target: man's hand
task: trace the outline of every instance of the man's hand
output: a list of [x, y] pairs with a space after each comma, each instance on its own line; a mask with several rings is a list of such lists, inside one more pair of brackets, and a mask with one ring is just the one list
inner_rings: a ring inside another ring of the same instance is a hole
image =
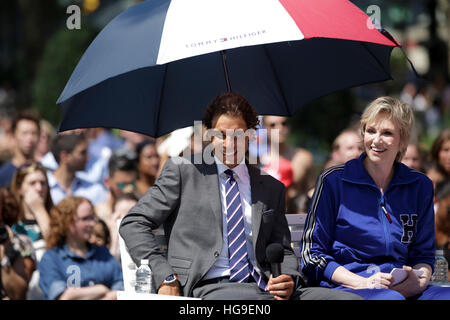
[[269, 281], [267, 289], [270, 294], [274, 296], [275, 300], [288, 300], [293, 292], [294, 288], [294, 281], [292, 276], [286, 274], [282, 274], [274, 279], [271, 274]]
[[160, 287], [158, 291], [158, 294], [170, 295], [175, 296], [179, 296], [181, 295], [180, 292], [179, 282], [178, 281], [174, 281], [176, 282], [169, 284], [165, 284], [163, 283]]
[[416, 265], [415, 267], [423, 267], [419, 269], [424, 270], [424, 274], [419, 278], [413, 270], [413, 268], [409, 266], [403, 266], [403, 269], [407, 271], [408, 275], [406, 279], [400, 283], [390, 288], [402, 294], [406, 298], [411, 297], [420, 293], [424, 291], [428, 285], [429, 281], [431, 277], [431, 267], [424, 265]]

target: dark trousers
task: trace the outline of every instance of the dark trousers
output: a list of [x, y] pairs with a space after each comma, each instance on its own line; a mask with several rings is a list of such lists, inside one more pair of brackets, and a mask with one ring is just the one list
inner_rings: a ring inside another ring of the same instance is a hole
[[[255, 282], [247, 283], [240, 283], [230, 282], [226, 279], [222, 279], [218, 281], [211, 280], [199, 283], [193, 291], [193, 297], [209, 300], [273, 300], [273, 296], [268, 292], [262, 291]], [[291, 300], [364, 300], [363, 298], [355, 294], [350, 293], [338, 290], [316, 287], [311, 287], [307, 288], [297, 288], [291, 296]]]

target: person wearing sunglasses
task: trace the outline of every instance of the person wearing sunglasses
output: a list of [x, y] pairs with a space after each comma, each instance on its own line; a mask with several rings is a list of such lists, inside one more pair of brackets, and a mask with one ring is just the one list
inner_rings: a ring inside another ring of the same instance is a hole
[[[112, 154], [108, 164], [109, 173], [107, 178], [105, 180], [105, 185], [108, 189], [106, 201], [96, 205], [96, 211], [99, 217], [109, 225], [111, 225], [113, 214], [113, 206], [119, 195], [127, 193], [135, 193], [138, 176], [138, 163], [137, 158], [134, 152], [122, 150], [120, 149]], [[109, 230], [112, 232], [116, 232], [115, 228], [114, 230]]]
[[95, 300], [99, 299], [108, 300], [117, 300], [117, 290], [123, 290], [123, 279], [120, 266], [105, 246], [99, 246], [90, 243], [98, 219], [94, 212], [93, 206], [89, 200], [81, 197], [69, 196], [63, 200], [51, 210], [50, 234], [47, 243], [48, 249], [42, 258], [38, 268], [41, 275], [39, 283], [44, 293], [44, 298], [50, 300]]
[[[310, 186], [314, 163], [314, 158], [311, 152], [303, 148], [295, 147], [289, 144], [287, 140], [290, 130], [287, 117], [275, 116], [264, 116], [263, 123], [267, 131], [267, 140], [268, 142], [267, 153], [261, 157], [263, 165], [267, 165], [274, 161], [274, 157], [279, 157], [284, 161], [286, 160], [290, 162], [292, 167], [292, 182], [287, 191], [287, 198], [288, 200], [302, 197], [308, 190]], [[299, 207], [295, 209], [298, 212], [305, 212], [306, 208]], [[271, 150], [271, 147], [274, 147], [277, 146], [279, 150]]]

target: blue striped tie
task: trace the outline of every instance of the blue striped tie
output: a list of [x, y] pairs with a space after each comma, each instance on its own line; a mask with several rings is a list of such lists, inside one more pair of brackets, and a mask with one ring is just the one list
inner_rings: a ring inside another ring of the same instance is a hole
[[227, 229], [228, 245], [230, 274], [230, 281], [235, 282], [248, 282], [249, 276], [252, 275], [259, 287], [264, 290], [266, 286], [265, 282], [252, 265], [249, 259], [247, 250], [246, 241], [244, 218], [240, 196], [237, 182], [233, 177], [233, 173], [229, 168], [225, 172], [227, 179], [225, 184], [226, 198], [226, 209]]

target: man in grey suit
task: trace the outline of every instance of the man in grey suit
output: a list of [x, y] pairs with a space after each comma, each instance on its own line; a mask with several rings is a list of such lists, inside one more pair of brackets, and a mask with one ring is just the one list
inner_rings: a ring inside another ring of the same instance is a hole
[[[245, 156], [248, 146], [248, 129], [255, 129], [258, 123], [256, 112], [243, 96], [233, 93], [224, 93], [215, 98], [205, 110], [204, 125], [213, 131], [211, 150], [207, 148], [200, 160], [194, 155], [188, 159], [179, 157], [169, 159], [165, 164], [162, 173], [155, 183], [122, 220], [120, 232], [134, 261], [139, 264], [141, 259], [149, 259], [155, 285], [160, 294], [191, 296], [206, 299], [350, 299], [357, 296], [322, 288], [305, 288], [302, 275], [299, 271], [297, 258], [290, 247], [290, 233], [285, 216], [285, 190], [283, 184], [255, 167], [246, 163]], [[281, 265], [281, 275], [272, 278], [269, 262], [266, 257], [266, 247], [272, 243], [280, 243], [284, 250], [284, 259]], [[162, 223], [168, 243], [167, 259], [160, 250], [153, 233]]]

